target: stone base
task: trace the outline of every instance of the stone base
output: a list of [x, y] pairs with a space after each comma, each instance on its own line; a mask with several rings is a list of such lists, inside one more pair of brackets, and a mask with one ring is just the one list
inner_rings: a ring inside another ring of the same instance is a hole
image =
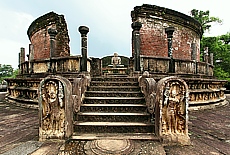
[[114, 139], [112, 140], [106, 139], [102, 139], [100, 140], [96, 140], [90, 141], [86, 140], [80, 141], [71, 141], [73, 140], [68, 141], [62, 146], [58, 155], [67, 154], [77, 154], [98, 155], [135, 155], [139, 154], [160, 155], [166, 155], [166, 153], [163, 146], [160, 142], [153, 141], [133, 140], [126, 139], [118, 140]]
[[189, 136], [180, 134], [171, 134], [169, 135], [163, 135], [162, 137], [163, 143], [168, 145], [175, 144], [187, 145], [191, 145], [191, 142]]
[[132, 141], [128, 140], [124, 139], [125, 140], [96, 140], [91, 142], [89, 148], [90, 146], [91, 151], [95, 154], [100, 155], [117, 154], [130, 154], [134, 149], [134, 145], [130, 142]]
[[109, 67], [104, 69], [104, 73], [111, 74], [115, 74], [113, 73], [117, 74], [115, 73], [120, 74], [126, 74], [127, 68], [122, 67], [124, 68], [117, 67], [113, 68], [115, 67], [111, 68]]

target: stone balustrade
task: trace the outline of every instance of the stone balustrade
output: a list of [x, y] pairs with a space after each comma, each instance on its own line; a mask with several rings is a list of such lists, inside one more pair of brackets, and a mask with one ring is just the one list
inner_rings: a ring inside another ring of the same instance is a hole
[[[191, 60], [185, 60], [177, 59], [173, 59], [173, 64], [175, 72], [173, 73], [180, 74], [188, 74], [200, 75], [213, 76], [213, 65], [210, 64], [205, 62], [199, 62]], [[169, 69], [170, 67], [169, 62], [170, 64], [170, 58], [164, 57], [159, 57], [145, 56], [141, 56], [141, 70], [144, 71], [148, 71], [151, 73], [169, 73]]]
[[[81, 57], [79, 56], [70, 56], [66, 57], [58, 57], [50, 59], [36, 60], [31, 60], [30, 62], [26, 61], [20, 64], [20, 75], [23, 75], [30, 74], [30, 75], [42, 73], [47, 73], [49, 69], [49, 65], [51, 65], [51, 73], [67, 73], [65, 72], [71, 73], [76, 72], [74, 73], [79, 73], [80, 71], [80, 67]], [[89, 73], [90, 71], [90, 59], [88, 59], [87, 64], [87, 69]]]

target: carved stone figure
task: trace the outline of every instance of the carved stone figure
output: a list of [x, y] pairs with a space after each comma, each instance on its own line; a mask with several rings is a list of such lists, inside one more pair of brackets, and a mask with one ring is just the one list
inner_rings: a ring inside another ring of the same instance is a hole
[[185, 115], [185, 104], [184, 106], [185, 98], [185, 89], [183, 85], [181, 85], [177, 82], [170, 82], [172, 83], [167, 83], [164, 93], [164, 98], [162, 110], [162, 133], [167, 135], [174, 134], [180, 134], [185, 132], [185, 124], [186, 120]]
[[63, 77], [59, 76], [51, 75], [45, 78], [40, 82], [38, 91], [39, 111], [39, 140], [44, 141], [42, 140], [51, 139], [61, 139], [68, 138], [72, 136], [73, 130], [73, 106], [72, 91], [72, 87], [71, 82], [67, 79]]
[[63, 87], [60, 81], [59, 82], [53, 81], [49, 81], [43, 85], [42, 90], [42, 98], [43, 112], [42, 116], [43, 130], [48, 133], [49, 133], [50, 136], [55, 134], [56, 135], [62, 135], [64, 130], [64, 102], [63, 100], [64, 96], [63, 91]]
[[121, 59], [116, 52], [115, 54], [114, 52], [114, 57], [112, 57], [111, 62], [111, 64], [114, 66], [112, 67], [116, 67], [116, 66], [121, 64]]

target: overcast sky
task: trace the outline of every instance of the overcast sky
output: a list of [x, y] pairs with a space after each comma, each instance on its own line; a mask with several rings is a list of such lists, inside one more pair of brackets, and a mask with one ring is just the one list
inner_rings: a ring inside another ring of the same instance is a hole
[[206, 33], [205, 36], [217, 36], [230, 32], [230, 19], [228, 14], [229, 8], [228, 0], [151, 0], [0, 0], [0, 22], [1, 20], [0, 29], [0, 64], [10, 64], [16, 69], [18, 65], [18, 56], [21, 46], [25, 48], [27, 55], [28, 51], [29, 41], [27, 34], [27, 30], [32, 21], [41, 16], [51, 11], [53, 11], [58, 14], [63, 14], [66, 20], [70, 38], [70, 51], [72, 55], [80, 55], [80, 34], [78, 31], [78, 26], [85, 25], [90, 28], [90, 32], [88, 34], [88, 56], [97, 57], [102, 57], [106, 55], [111, 55], [116, 52], [120, 55], [131, 57], [131, 18], [130, 13], [135, 6], [139, 6], [143, 4], [151, 4], [175, 10], [185, 14], [190, 15], [190, 11], [193, 9], [202, 10], [204, 11], [209, 10], [211, 16], [218, 17], [223, 20], [223, 24], [221, 25], [216, 24], [212, 26], [210, 33]]

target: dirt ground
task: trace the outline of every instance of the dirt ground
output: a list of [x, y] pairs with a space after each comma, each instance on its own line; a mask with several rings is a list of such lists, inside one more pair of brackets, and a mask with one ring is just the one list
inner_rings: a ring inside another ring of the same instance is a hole
[[[189, 112], [189, 134], [192, 144], [188, 146], [181, 146], [177, 145], [171, 146], [162, 146], [163, 150], [157, 154], [180, 155], [230, 155], [230, 105], [229, 105], [208, 110], [195, 111]], [[8, 153], [18, 147], [26, 144], [30, 144], [27, 148], [32, 144], [27, 142], [36, 142], [36, 147], [31, 148], [31, 155], [41, 154], [45, 155], [45, 154], [49, 155], [60, 154], [60, 151], [64, 143], [56, 142], [38, 142], [38, 111], [33, 109], [29, 109], [23, 108], [1, 101], [0, 102], [0, 154], [6, 155]], [[139, 147], [138, 148], [134, 148], [134, 152], [130, 154], [154, 154], [152, 149], [153, 148], [152, 143], [148, 141], [134, 141], [138, 145], [134, 145]], [[83, 142], [78, 142], [77, 147], [81, 148], [79, 153], [74, 154], [88, 154], [84, 149], [84, 145], [86, 145], [87, 141]], [[227, 95], [227, 98], [230, 99], [230, 95]]]

